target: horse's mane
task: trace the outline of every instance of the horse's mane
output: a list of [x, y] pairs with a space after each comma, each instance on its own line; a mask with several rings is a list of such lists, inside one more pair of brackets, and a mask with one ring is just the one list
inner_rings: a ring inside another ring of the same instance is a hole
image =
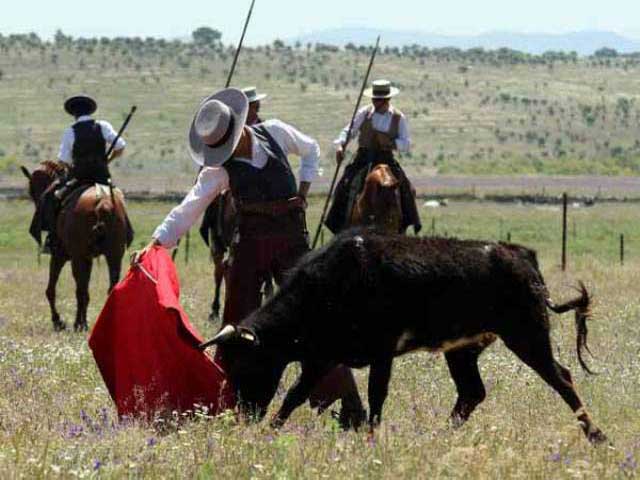
[[40, 162], [40, 166], [39, 169], [49, 176], [54, 177], [61, 174], [65, 172], [65, 167], [61, 163], [48, 160]]

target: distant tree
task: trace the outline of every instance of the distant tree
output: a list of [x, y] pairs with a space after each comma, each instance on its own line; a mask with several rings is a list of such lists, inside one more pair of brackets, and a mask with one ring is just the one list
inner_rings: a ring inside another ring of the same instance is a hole
[[221, 40], [222, 34], [220, 31], [207, 27], [200, 27], [192, 32], [192, 36], [193, 42], [199, 45], [213, 45]]
[[594, 56], [600, 58], [614, 58], [618, 56], [618, 52], [614, 49], [606, 47], [604, 47], [594, 52]]
[[71, 36], [68, 36], [63, 33], [59, 28], [55, 33], [54, 38], [54, 42], [56, 47], [63, 47], [68, 45], [72, 43], [73, 39]]

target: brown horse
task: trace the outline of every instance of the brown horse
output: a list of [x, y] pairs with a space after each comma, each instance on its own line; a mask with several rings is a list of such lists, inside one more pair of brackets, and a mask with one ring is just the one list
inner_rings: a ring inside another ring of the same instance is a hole
[[362, 225], [371, 226], [382, 233], [393, 234], [401, 233], [402, 221], [402, 214], [398, 179], [393, 174], [389, 166], [385, 164], [378, 164], [370, 171], [365, 179], [363, 190], [355, 200], [350, 220], [350, 226]]
[[[104, 255], [109, 269], [110, 291], [120, 279], [121, 263], [125, 248], [132, 238], [128, 238], [126, 213], [121, 192], [115, 190], [112, 196], [98, 191], [94, 185], [84, 189], [78, 189], [70, 193], [56, 217], [58, 238], [57, 244], [51, 255], [48, 284], [46, 294], [50, 306], [54, 330], [65, 330], [66, 324], [60, 317], [55, 304], [57, 280], [63, 267], [70, 259], [76, 286], [77, 309], [74, 327], [75, 331], [87, 329], [87, 309], [89, 301], [89, 282], [91, 274], [93, 258]], [[60, 172], [61, 167], [55, 162], [45, 161], [31, 173], [24, 167], [20, 168], [29, 181], [29, 193], [37, 208], [45, 190], [49, 188]]]

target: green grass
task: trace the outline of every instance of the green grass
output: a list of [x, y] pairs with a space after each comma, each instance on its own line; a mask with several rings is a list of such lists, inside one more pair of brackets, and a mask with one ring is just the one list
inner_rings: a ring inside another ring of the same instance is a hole
[[[145, 424], [117, 424], [114, 408], [82, 334], [52, 332], [45, 295], [46, 265], [38, 266], [34, 246], [26, 231], [32, 208], [27, 202], [0, 202], [0, 212], [0, 370], [0, 478], [138, 477], [163, 478], [619, 478], [636, 476], [640, 450], [640, 432], [638, 372], [640, 368], [640, 301], [637, 295], [640, 267], [640, 215], [634, 206], [606, 205], [570, 210], [570, 227], [576, 221], [576, 236], [569, 236], [569, 271], [559, 271], [560, 212], [547, 208], [487, 204], [456, 204], [433, 211], [422, 210], [427, 234], [435, 217], [437, 233], [494, 240], [511, 232], [512, 240], [537, 248], [548, 285], [555, 299], [569, 298], [578, 279], [584, 280], [594, 295], [594, 316], [590, 326], [590, 345], [596, 357], [589, 364], [601, 374], [589, 378], [577, 366], [573, 320], [569, 316], [553, 317], [553, 344], [559, 360], [571, 369], [578, 389], [595, 421], [613, 441], [614, 447], [593, 448], [587, 443], [570, 412], [557, 395], [498, 342], [481, 357], [481, 370], [489, 395], [465, 426], [457, 430], [447, 428], [447, 417], [455, 399], [455, 390], [442, 357], [419, 352], [396, 360], [390, 394], [384, 408], [385, 419], [373, 442], [364, 433], [340, 432], [329, 416], [316, 417], [306, 405], [298, 409], [282, 431], [274, 433], [265, 422], [255, 425], [238, 424], [232, 416], [171, 423], [162, 433]], [[178, 258], [183, 305], [199, 331], [207, 337], [215, 328], [205, 321], [210, 300], [212, 268], [202, 243], [192, 235], [190, 264], [184, 263], [184, 248]], [[135, 245], [145, 244], [150, 233], [173, 205], [164, 203], [129, 204], [137, 235]], [[106, 298], [107, 270], [104, 261], [94, 269], [89, 317], [92, 324]], [[59, 287], [59, 307], [66, 321], [71, 322], [76, 308], [70, 272], [65, 269]], [[627, 234], [628, 255], [625, 267], [617, 263], [617, 234]], [[315, 226], [320, 208], [319, 201], [312, 202], [309, 225]], [[362, 395], [366, 396], [366, 370], [356, 372]], [[289, 369], [284, 383], [291, 384], [296, 366]], [[272, 410], [282, 401], [282, 392], [273, 403]]]

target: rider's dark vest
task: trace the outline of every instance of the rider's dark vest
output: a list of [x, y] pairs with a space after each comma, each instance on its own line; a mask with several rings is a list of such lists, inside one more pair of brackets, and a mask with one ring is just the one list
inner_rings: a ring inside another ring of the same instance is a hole
[[362, 149], [379, 152], [391, 152], [394, 148], [395, 140], [398, 136], [399, 130], [399, 125], [402, 113], [398, 110], [394, 110], [388, 132], [381, 132], [373, 128], [372, 119], [374, 112], [372, 107], [368, 112], [360, 129], [359, 140], [359, 147]]
[[267, 164], [261, 170], [245, 162], [232, 158], [223, 164], [229, 175], [229, 182], [234, 198], [240, 200], [241, 203], [250, 203], [265, 202], [288, 199], [294, 197], [297, 193], [295, 177], [286, 156], [279, 145], [268, 132], [263, 125], [251, 127], [254, 141], [257, 141], [268, 154]]
[[73, 176], [80, 180], [87, 180], [105, 183], [109, 177], [107, 165], [105, 160], [106, 142], [99, 123], [92, 119], [86, 121], [78, 122], [72, 126], [74, 133], [74, 142], [72, 151], [73, 165]]

